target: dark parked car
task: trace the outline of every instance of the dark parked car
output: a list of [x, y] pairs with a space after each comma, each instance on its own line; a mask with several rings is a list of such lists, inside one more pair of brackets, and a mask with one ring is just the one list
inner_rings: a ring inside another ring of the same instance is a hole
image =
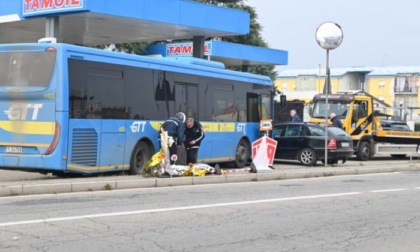
[[381, 125], [383, 130], [400, 131], [412, 131], [411, 129], [405, 122], [397, 121], [381, 120]]
[[[277, 141], [277, 147], [275, 155], [275, 159], [288, 159], [300, 161], [303, 165], [310, 166], [315, 165], [318, 160], [325, 162], [325, 128], [321, 125], [310, 123], [282, 123], [274, 126], [272, 132], [272, 138]], [[345, 160], [354, 154], [353, 144], [351, 136], [342, 129], [335, 127], [328, 127], [327, 130], [328, 134], [327, 141], [327, 156], [329, 164], [336, 164], [340, 160], [347, 161]]]

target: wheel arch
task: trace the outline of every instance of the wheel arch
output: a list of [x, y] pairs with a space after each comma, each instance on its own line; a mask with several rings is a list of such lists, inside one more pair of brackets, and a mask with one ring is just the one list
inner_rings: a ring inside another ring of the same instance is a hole
[[[128, 169], [129, 173], [133, 175], [137, 175], [142, 173], [146, 164], [155, 153], [155, 150], [153, 142], [150, 139], [146, 138], [140, 138], [135, 144], [132, 148], [130, 156], [130, 162], [129, 160], [130, 165]], [[145, 147], [147, 151], [145, 152], [139, 152], [140, 149], [141, 151], [141, 146]], [[140, 157], [140, 161], [136, 159]], [[144, 154], [139, 154], [142, 153]]]

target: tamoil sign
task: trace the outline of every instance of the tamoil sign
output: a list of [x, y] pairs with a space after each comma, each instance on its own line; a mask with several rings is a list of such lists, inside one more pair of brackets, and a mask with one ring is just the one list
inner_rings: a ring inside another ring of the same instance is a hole
[[[192, 56], [193, 54], [193, 43], [176, 43], [174, 44], [167, 44], [166, 47], [166, 55], [167, 57], [174, 56]], [[204, 47], [204, 55], [211, 55], [212, 46], [212, 42], [205, 42]]]
[[23, 5], [22, 16], [33, 16], [47, 14], [63, 12], [67, 12], [84, 10], [85, 6], [84, 5], [85, 0], [23, 0]]

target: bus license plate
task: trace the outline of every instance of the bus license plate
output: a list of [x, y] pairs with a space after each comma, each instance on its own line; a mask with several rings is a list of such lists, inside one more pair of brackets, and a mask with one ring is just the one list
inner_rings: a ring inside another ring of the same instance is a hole
[[6, 146], [5, 152], [8, 153], [23, 153], [23, 149], [22, 147], [14, 146]]
[[341, 145], [343, 146], [341, 147], [349, 147], [349, 143], [345, 142], [344, 141]]

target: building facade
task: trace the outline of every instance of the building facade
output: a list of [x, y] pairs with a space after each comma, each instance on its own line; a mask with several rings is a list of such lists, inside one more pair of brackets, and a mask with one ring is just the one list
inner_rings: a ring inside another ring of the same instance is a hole
[[[411, 121], [420, 121], [420, 99], [419, 95], [420, 77], [420, 66], [412, 66], [408, 67], [365, 67], [343, 68], [330, 68], [331, 84], [331, 88], [332, 94], [339, 91], [358, 90], [362, 90], [374, 96], [389, 106], [386, 113], [392, 115], [396, 120]], [[326, 76], [325, 69], [288, 69], [280, 72], [275, 82], [275, 88], [287, 96], [289, 100], [299, 99], [309, 102], [312, 98], [314, 93], [323, 93]]]

